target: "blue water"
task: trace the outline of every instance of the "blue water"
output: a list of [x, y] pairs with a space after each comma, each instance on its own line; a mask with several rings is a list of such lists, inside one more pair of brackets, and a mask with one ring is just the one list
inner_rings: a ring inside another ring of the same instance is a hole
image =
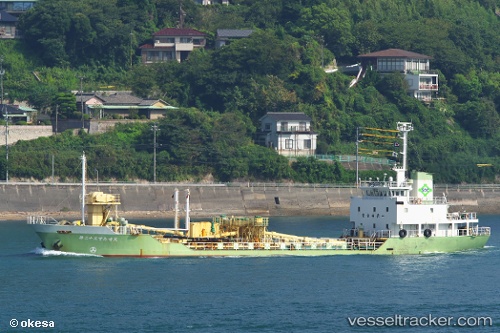
[[[493, 234], [486, 249], [458, 253], [409, 256], [348, 256], [314, 257], [152, 259], [122, 259], [44, 254], [38, 249], [39, 239], [24, 222], [0, 221], [0, 332], [218, 332], [414, 332], [500, 332], [500, 296], [498, 292], [500, 278], [500, 216], [480, 216], [481, 225], [492, 227]], [[350, 326], [347, 317], [392, 317], [396, 315], [411, 317], [490, 317], [494, 326], [460, 328], [456, 326], [390, 327]], [[338, 236], [342, 229], [347, 227], [347, 218], [317, 217], [280, 217], [270, 219], [271, 229], [280, 232], [316, 236]], [[11, 318], [26, 326], [30, 320], [53, 322], [56, 328], [10, 328]]]

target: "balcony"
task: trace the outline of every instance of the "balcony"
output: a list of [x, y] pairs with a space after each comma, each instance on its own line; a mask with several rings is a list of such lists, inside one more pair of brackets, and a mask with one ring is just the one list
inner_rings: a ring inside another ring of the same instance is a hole
[[162, 42], [158, 40], [156, 40], [154, 44], [154, 47], [174, 47], [175, 43], [166, 42]]
[[310, 127], [302, 126], [278, 126], [278, 132], [300, 132], [304, 133], [311, 132], [311, 128]]
[[178, 51], [193, 51], [194, 48], [193, 43], [176, 43], [175, 46], [175, 50]]
[[437, 91], [438, 91], [438, 84], [424, 83], [420, 83], [419, 86], [419, 90]]

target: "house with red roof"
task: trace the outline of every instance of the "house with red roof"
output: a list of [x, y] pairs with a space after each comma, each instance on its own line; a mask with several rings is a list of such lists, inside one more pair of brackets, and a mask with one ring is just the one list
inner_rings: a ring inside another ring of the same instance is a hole
[[369, 68], [380, 73], [386, 73], [399, 72], [403, 74], [408, 85], [408, 91], [414, 97], [425, 102], [429, 102], [436, 97], [438, 90], [438, 72], [430, 70], [430, 61], [432, 57], [418, 53], [397, 49], [388, 49], [357, 56], [361, 62], [361, 72], [365, 72]]
[[206, 35], [203, 33], [194, 29], [182, 28], [165, 28], [153, 34], [153, 44], [146, 44], [141, 46], [141, 53], [142, 63], [145, 64], [175, 60], [179, 62], [186, 60], [191, 52], [196, 49], [204, 48], [206, 44]]

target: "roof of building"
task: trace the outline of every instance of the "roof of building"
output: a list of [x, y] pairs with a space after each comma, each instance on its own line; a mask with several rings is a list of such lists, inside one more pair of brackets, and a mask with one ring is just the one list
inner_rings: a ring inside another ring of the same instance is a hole
[[217, 38], [243, 38], [247, 37], [252, 34], [253, 30], [249, 30], [231, 29], [217, 29]]
[[399, 49], [385, 49], [387, 50], [383, 50], [366, 54], [359, 55], [358, 58], [382, 58], [387, 57], [396, 58], [400, 58], [423, 59], [432, 59], [432, 57], [425, 55], [413, 52], [403, 50]]
[[307, 115], [301, 112], [269, 112], [259, 119], [261, 120], [267, 117], [272, 119], [275, 121], [279, 121], [302, 120], [311, 121], [311, 118]]
[[76, 98], [76, 102], [78, 103], [83, 102], [85, 103], [90, 100], [94, 98], [95, 98], [102, 99], [95, 94], [97, 93], [84, 93], [86, 92], [80, 93], [79, 91], [75, 91], [74, 93]]
[[14, 22], [14, 23], [18, 21], [18, 19], [14, 16], [5, 11], [6, 10], [0, 9], [0, 22]]
[[114, 110], [135, 109], [139, 109], [143, 110], [145, 109], [156, 110], [177, 109], [179, 108], [172, 106], [168, 105], [162, 106], [158, 106], [150, 105], [146, 106], [138, 104], [135, 105], [93, 105], [87, 106], [91, 109], [95, 109]]
[[131, 95], [133, 94], [127, 93], [113, 93], [108, 95], [104, 94], [96, 94], [96, 96], [102, 100], [103, 100], [105, 106], [107, 104], [118, 105], [135, 105], [139, 104], [142, 100], [141, 98]]
[[170, 104], [166, 102], [161, 99], [143, 99], [139, 104], [139, 105], [144, 106], [152, 106], [158, 103], [164, 104], [166, 107], [170, 107], [171, 106]]
[[37, 110], [31, 108], [26, 106], [22, 106], [10, 104], [0, 104], [0, 114], [4, 114], [6, 112], [11, 115], [16, 114], [23, 114], [27, 112], [36, 112]]
[[[160, 99], [144, 99], [137, 97], [126, 91], [121, 92], [105, 93], [101, 92], [93, 93], [82, 93], [82, 100], [86, 102], [94, 97], [101, 100], [102, 104], [87, 105], [88, 108], [111, 109], [121, 109], [125, 108], [132, 109], [177, 109], [177, 108]], [[77, 91], [77, 102], [80, 102], [80, 97]]]
[[193, 29], [189, 29], [169, 28], [164, 28], [154, 33], [153, 36], [206, 36], [205, 34], [199, 31]]

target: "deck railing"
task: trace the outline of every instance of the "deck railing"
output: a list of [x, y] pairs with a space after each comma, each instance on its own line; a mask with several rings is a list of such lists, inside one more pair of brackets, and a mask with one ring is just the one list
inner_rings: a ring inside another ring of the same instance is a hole
[[58, 222], [58, 221], [51, 217], [43, 216], [28, 216], [27, 219], [27, 224], [57, 224]]
[[464, 221], [477, 221], [477, 213], [475, 212], [454, 212], [452, 213], [448, 213], [447, 215], [447, 219], [453, 221], [463, 220]]
[[338, 250], [347, 249], [348, 245], [347, 241], [341, 241], [337, 243], [321, 242], [269, 242], [271, 243], [263, 242], [187, 242], [186, 246], [194, 250], [281, 250], [285, 251], [300, 250]]

